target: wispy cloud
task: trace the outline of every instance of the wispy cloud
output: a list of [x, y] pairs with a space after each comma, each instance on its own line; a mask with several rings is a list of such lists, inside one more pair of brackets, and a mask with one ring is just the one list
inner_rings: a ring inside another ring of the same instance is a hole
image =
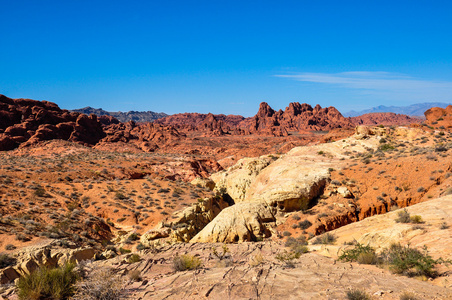
[[299, 81], [328, 84], [346, 88], [389, 92], [391, 91], [396, 93], [403, 92], [420, 92], [425, 93], [431, 92], [435, 94], [439, 92], [452, 94], [452, 82], [429, 80], [414, 78], [404, 74], [391, 73], [387, 72], [343, 72], [341, 73], [306, 73], [283, 75], [275, 75], [276, 77], [287, 78]]

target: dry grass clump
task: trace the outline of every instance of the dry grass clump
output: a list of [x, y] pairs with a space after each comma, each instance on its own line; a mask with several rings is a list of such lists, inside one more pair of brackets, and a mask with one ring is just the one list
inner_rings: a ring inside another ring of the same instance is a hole
[[260, 265], [264, 263], [264, 259], [261, 253], [257, 253], [257, 254], [251, 257], [249, 262], [250, 266], [254, 267]]
[[335, 243], [337, 238], [334, 236], [335, 235], [329, 232], [315, 238], [312, 242], [312, 244], [333, 244]]
[[68, 299], [74, 292], [74, 285], [78, 279], [78, 275], [74, 270], [76, 264], [65, 264], [64, 266], [52, 269], [44, 267], [42, 267], [32, 273], [20, 278], [17, 284], [18, 294], [19, 299], [25, 300], [62, 299]]
[[424, 223], [421, 216], [417, 215], [411, 216], [409, 212], [405, 209], [401, 210], [403, 211], [398, 212], [397, 218], [394, 220], [398, 223], [410, 223], [419, 224]]
[[116, 300], [127, 299], [126, 294], [126, 290], [124, 287], [125, 283], [117, 276], [114, 275], [111, 270], [102, 268], [93, 270], [89, 274], [84, 280], [76, 284], [76, 292], [73, 298], [70, 299], [77, 300]]
[[370, 300], [371, 298], [366, 292], [358, 289], [352, 289], [348, 291], [347, 290], [346, 295], [348, 300]]
[[405, 292], [401, 294], [399, 298], [401, 300], [422, 300], [413, 294], [408, 292], [407, 292]]
[[202, 265], [202, 261], [198, 257], [188, 254], [187, 254], [180, 256], [176, 256], [173, 260], [173, 267], [175, 271], [179, 271], [192, 270], [200, 268]]

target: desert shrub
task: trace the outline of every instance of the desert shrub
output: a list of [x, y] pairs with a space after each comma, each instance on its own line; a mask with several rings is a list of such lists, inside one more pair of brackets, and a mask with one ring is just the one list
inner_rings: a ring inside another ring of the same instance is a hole
[[200, 268], [202, 265], [202, 261], [198, 257], [188, 254], [180, 256], [176, 256], [173, 260], [173, 267], [175, 271], [179, 271], [192, 270]]
[[285, 242], [285, 247], [289, 247], [291, 250], [293, 252], [301, 254], [309, 252], [309, 250], [307, 246], [306, 247], [307, 243], [306, 238], [303, 236], [297, 237], [299, 238], [288, 237], [286, 243]]
[[441, 259], [435, 260], [429, 255], [425, 246], [423, 251], [408, 247], [410, 245], [404, 246], [397, 244], [392, 244], [389, 249], [386, 249], [382, 254], [383, 261], [390, 266], [391, 271], [398, 274], [403, 274], [409, 276], [425, 275], [431, 277], [435, 276], [434, 266], [445, 261]]
[[399, 298], [401, 300], [422, 300], [411, 293], [407, 292], [405, 292], [401, 294]]
[[292, 234], [292, 233], [288, 231], [284, 231], [283, 234], [283, 236], [291, 236]]
[[0, 254], [0, 268], [4, 268], [15, 264], [16, 263], [16, 259], [12, 257], [7, 254]]
[[126, 239], [130, 241], [135, 241], [139, 239], [139, 237], [137, 233], [133, 233]]
[[381, 145], [377, 148], [382, 151], [394, 150], [395, 148], [395, 147], [389, 144], [384, 143], [384, 144]]
[[357, 289], [353, 289], [348, 291], [347, 290], [346, 295], [348, 300], [370, 300], [371, 298], [367, 293], [361, 290]]
[[123, 254], [131, 253], [131, 250], [122, 248], [121, 246], [119, 249], [119, 251], [122, 255]]
[[[444, 195], [452, 195], [452, 187], [447, 188], [444, 192]], [[446, 174], [450, 174], [452, 173], [448, 173]]]
[[115, 194], [115, 198], [121, 200], [127, 199], [127, 195], [126, 197], [122, 192], [117, 191]]
[[441, 223], [439, 228], [442, 230], [448, 229], [449, 227], [449, 225], [445, 222], [443, 222]]
[[410, 222], [416, 224], [424, 223], [424, 221], [423, 221], [421, 216], [419, 215], [413, 215], [415, 216], [410, 216]]
[[397, 223], [410, 223], [410, 213], [405, 209], [401, 210], [403, 211], [398, 212], [397, 217], [395, 220]]
[[76, 292], [73, 298], [70, 299], [77, 300], [119, 300], [126, 299], [126, 290], [124, 289], [124, 285], [120, 278], [116, 276], [114, 276], [110, 270], [101, 268], [102, 269], [96, 269], [89, 273], [89, 277], [80, 282], [76, 286]]
[[276, 255], [276, 259], [281, 262], [287, 267], [292, 268], [295, 266], [294, 261], [294, 260], [299, 258], [301, 255], [302, 254], [297, 252], [291, 251], [287, 252], [285, 249], [283, 253], [279, 253]]
[[140, 261], [141, 259], [139, 255], [137, 254], [132, 254], [129, 258], [128, 256], [127, 262], [131, 264], [131, 263], [135, 263]]
[[6, 250], [12, 250], [16, 249], [16, 246], [15, 246], [11, 244], [7, 244], [5, 247]]
[[147, 247], [141, 243], [139, 243], [136, 247], [136, 249], [140, 251], [141, 250], [147, 249], [149, 247]]
[[315, 238], [312, 242], [312, 244], [334, 244], [336, 240], [336, 236], [333, 236], [335, 235], [330, 233], [326, 233], [322, 235]]
[[229, 249], [226, 245], [222, 245], [222, 252], [218, 252], [216, 248], [217, 247], [212, 247], [212, 251], [213, 255], [219, 259], [220, 260], [222, 260], [228, 257]]
[[46, 197], [47, 195], [47, 194], [44, 188], [40, 187], [39, 187], [35, 190], [33, 191], [35, 192], [33, 192], [35, 196], [40, 197]]
[[129, 279], [133, 281], [140, 281], [142, 280], [141, 273], [139, 270], [133, 270], [128, 273], [128, 275]]
[[310, 221], [306, 220], [302, 221], [298, 223], [298, 227], [303, 230], [307, 229], [312, 226], [312, 223]]
[[361, 264], [375, 264], [378, 262], [378, 258], [376, 254], [374, 249], [368, 245], [365, 246], [359, 243], [357, 243], [354, 248], [346, 250], [345, 249], [339, 257], [339, 260], [350, 261], [357, 262]]
[[74, 293], [74, 285], [78, 279], [78, 275], [74, 270], [75, 264], [68, 263], [61, 267], [51, 269], [44, 267], [42, 267], [31, 273], [20, 278], [17, 284], [18, 293], [19, 299], [35, 300], [46, 299], [67, 299]]

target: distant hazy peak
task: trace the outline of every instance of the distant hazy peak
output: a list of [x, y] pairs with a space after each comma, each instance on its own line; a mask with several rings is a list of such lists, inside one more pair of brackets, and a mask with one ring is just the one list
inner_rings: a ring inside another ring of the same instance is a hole
[[94, 114], [98, 116], [113, 116], [121, 122], [135, 121], [136, 122], [152, 122], [158, 119], [168, 116], [167, 114], [163, 113], [158, 113], [150, 111], [139, 111], [117, 112], [112, 112], [106, 111], [101, 108], [97, 109], [88, 106], [83, 108], [77, 109], [72, 110], [72, 111], [81, 113], [89, 115], [90, 114]]
[[451, 103], [429, 102], [424, 103], [420, 103], [414, 104], [407, 106], [386, 106], [382, 105], [365, 110], [359, 111], [351, 111], [344, 113], [344, 116], [349, 117], [354, 117], [370, 113], [391, 112], [399, 114], [403, 114], [411, 116], [424, 116], [425, 111], [432, 107], [437, 107], [446, 108]]

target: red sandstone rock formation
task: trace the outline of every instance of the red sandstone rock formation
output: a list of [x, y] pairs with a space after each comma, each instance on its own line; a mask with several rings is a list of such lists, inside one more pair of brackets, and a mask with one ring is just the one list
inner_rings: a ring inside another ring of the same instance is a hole
[[419, 118], [412, 117], [405, 115], [401, 114], [397, 114], [388, 112], [389, 113], [370, 113], [355, 117], [350, 118], [352, 122], [356, 125], [377, 125], [381, 124], [384, 125], [406, 125], [420, 123], [422, 120]]
[[424, 114], [426, 118], [425, 124], [438, 128], [444, 129], [447, 128], [452, 128], [452, 105], [448, 105], [445, 109], [438, 107], [434, 107], [427, 110]]
[[276, 136], [284, 136], [293, 130], [298, 132], [307, 130], [320, 131], [326, 131], [338, 128], [349, 128], [354, 127], [350, 120], [342, 116], [338, 110], [333, 107], [323, 108], [317, 104], [313, 109], [308, 103], [301, 104], [297, 102], [292, 103], [284, 110], [274, 111], [267, 103], [263, 102], [260, 106], [258, 113], [252, 118], [246, 119], [238, 125], [247, 129], [252, 133], [261, 134], [268, 134]]
[[94, 145], [105, 136], [101, 125], [98, 121], [95, 115], [88, 116], [60, 109], [56, 104], [46, 101], [39, 101], [27, 99], [12, 99], [0, 94], [0, 150], [10, 150], [15, 148], [28, 146], [44, 140], [61, 139], [72, 141], [87, 145]]
[[32, 146], [41, 141], [57, 139], [72, 141], [88, 146], [105, 143], [123, 142], [125, 143], [132, 142], [145, 151], [153, 151], [162, 145], [167, 144], [185, 136], [172, 127], [164, 126], [159, 124], [147, 123], [138, 125], [134, 122], [122, 123], [110, 116], [103, 116], [99, 118], [95, 115], [87, 115], [60, 109], [55, 103], [25, 99], [11, 99], [0, 94], [0, 150], [10, 150], [20, 147]]
[[350, 120], [344, 117], [334, 107], [322, 108], [318, 105], [313, 108], [309, 104], [290, 103], [286, 110], [274, 111], [267, 103], [261, 102], [258, 113], [253, 117], [249, 118], [233, 115], [220, 115], [191, 113], [177, 114], [160, 119], [154, 122], [160, 124], [170, 125], [182, 130], [191, 131], [199, 131], [204, 132], [204, 136], [218, 136], [226, 134], [239, 135], [253, 134], [277, 136], [288, 136], [290, 131], [325, 131], [337, 128], [350, 128], [354, 126]]

